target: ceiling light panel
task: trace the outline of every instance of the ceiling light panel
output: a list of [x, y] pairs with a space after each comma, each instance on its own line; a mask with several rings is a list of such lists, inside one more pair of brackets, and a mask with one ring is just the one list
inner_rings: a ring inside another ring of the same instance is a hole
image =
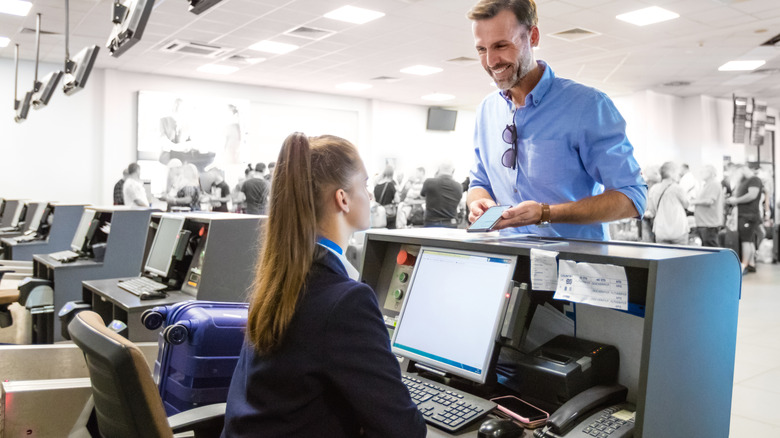
[[299, 46], [291, 44], [276, 42], [268, 40], [263, 40], [249, 47], [249, 49], [262, 52], [276, 54], [284, 54], [289, 53], [299, 48]]
[[365, 9], [347, 5], [325, 14], [324, 17], [335, 20], [358, 24], [364, 24], [384, 16], [385, 14], [381, 12]]
[[438, 73], [444, 71], [441, 68], [422, 65], [417, 65], [409, 67], [400, 70], [401, 73], [411, 74], [423, 76]]
[[10, 43], [10, 39], [6, 37], [0, 37], [0, 48], [6, 47]]
[[617, 15], [616, 18], [623, 21], [639, 26], [643, 26], [678, 18], [680, 14], [655, 6], [650, 7], [623, 14]]
[[19, 16], [27, 16], [32, 6], [32, 3], [28, 1], [16, 0], [0, 0], [0, 13], [2, 13]]
[[763, 60], [733, 60], [735, 61], [730, 61], [722, 65], [717, 69], [720, 71], [751, 71], [755, 69], [764, 65], [767, 62]]

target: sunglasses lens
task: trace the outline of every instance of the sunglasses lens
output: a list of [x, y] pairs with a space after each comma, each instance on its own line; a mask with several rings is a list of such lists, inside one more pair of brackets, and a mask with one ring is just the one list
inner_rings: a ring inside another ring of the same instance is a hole
[[514, 124], [510, 125], [507, 125], [505, 129], [502, 134], [502, 138], [504, 142], [512, 144], [515, 142], [516, 138], [516, 133], [515, 129], [516, 129]]
[[503, 166], [509, 168], [513, 168], [516, 158], [515, 152], [514, 148], [510, 148], [506, 150], [502, 156], [502, 160], [501, 161]]

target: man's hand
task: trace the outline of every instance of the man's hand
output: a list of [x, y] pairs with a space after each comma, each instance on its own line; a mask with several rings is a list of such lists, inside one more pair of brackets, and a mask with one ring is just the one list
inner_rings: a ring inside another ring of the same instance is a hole
[[493, 206], [497, 205], [492, 199], [488, 198], [481, 198], [473, 201], [469, 204], [469, 218], [468, 216], [469, 223], [473, 223], [488, 209]]
[[502, 213], [502, 217], [493, 228], [495, 230], [536, 224], [541, 220], [542, 212], [542, 208], [541, 204], [535, 201], [524, 201], [516, 206], [509, 208]]

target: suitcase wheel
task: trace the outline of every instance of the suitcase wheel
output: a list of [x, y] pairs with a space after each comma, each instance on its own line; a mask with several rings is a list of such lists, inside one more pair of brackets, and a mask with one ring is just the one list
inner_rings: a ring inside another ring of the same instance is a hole
[[148, 309], [142, 313], [141, 320], [142, 324], [149, 330], [153, 330], [157, 329], [161, 327], [163, 323], [165, 318], [160, 312], [153, 309]]
[[184, 343], [188, 338], [188, 329], [183, 326], [178, 324], [174, 324], [167, 327], [163, 330], [163, 336], [165, 340], [169, 343], [174, 345], [178, 345]]

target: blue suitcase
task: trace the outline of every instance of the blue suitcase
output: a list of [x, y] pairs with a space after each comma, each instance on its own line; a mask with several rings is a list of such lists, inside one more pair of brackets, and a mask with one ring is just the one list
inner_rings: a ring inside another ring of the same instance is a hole
[[155, 362], [154, 374], [167, 415], [171, 415], [203, 405], [226, 402], [230, 383], [243, 344], [248, 312], [248, 303], [198, 301], [194, 300], [149, 309], [142, 314], [142, 322], [148, 329], [155, 330], [164, 327], [160, 334], [158, 356]]

